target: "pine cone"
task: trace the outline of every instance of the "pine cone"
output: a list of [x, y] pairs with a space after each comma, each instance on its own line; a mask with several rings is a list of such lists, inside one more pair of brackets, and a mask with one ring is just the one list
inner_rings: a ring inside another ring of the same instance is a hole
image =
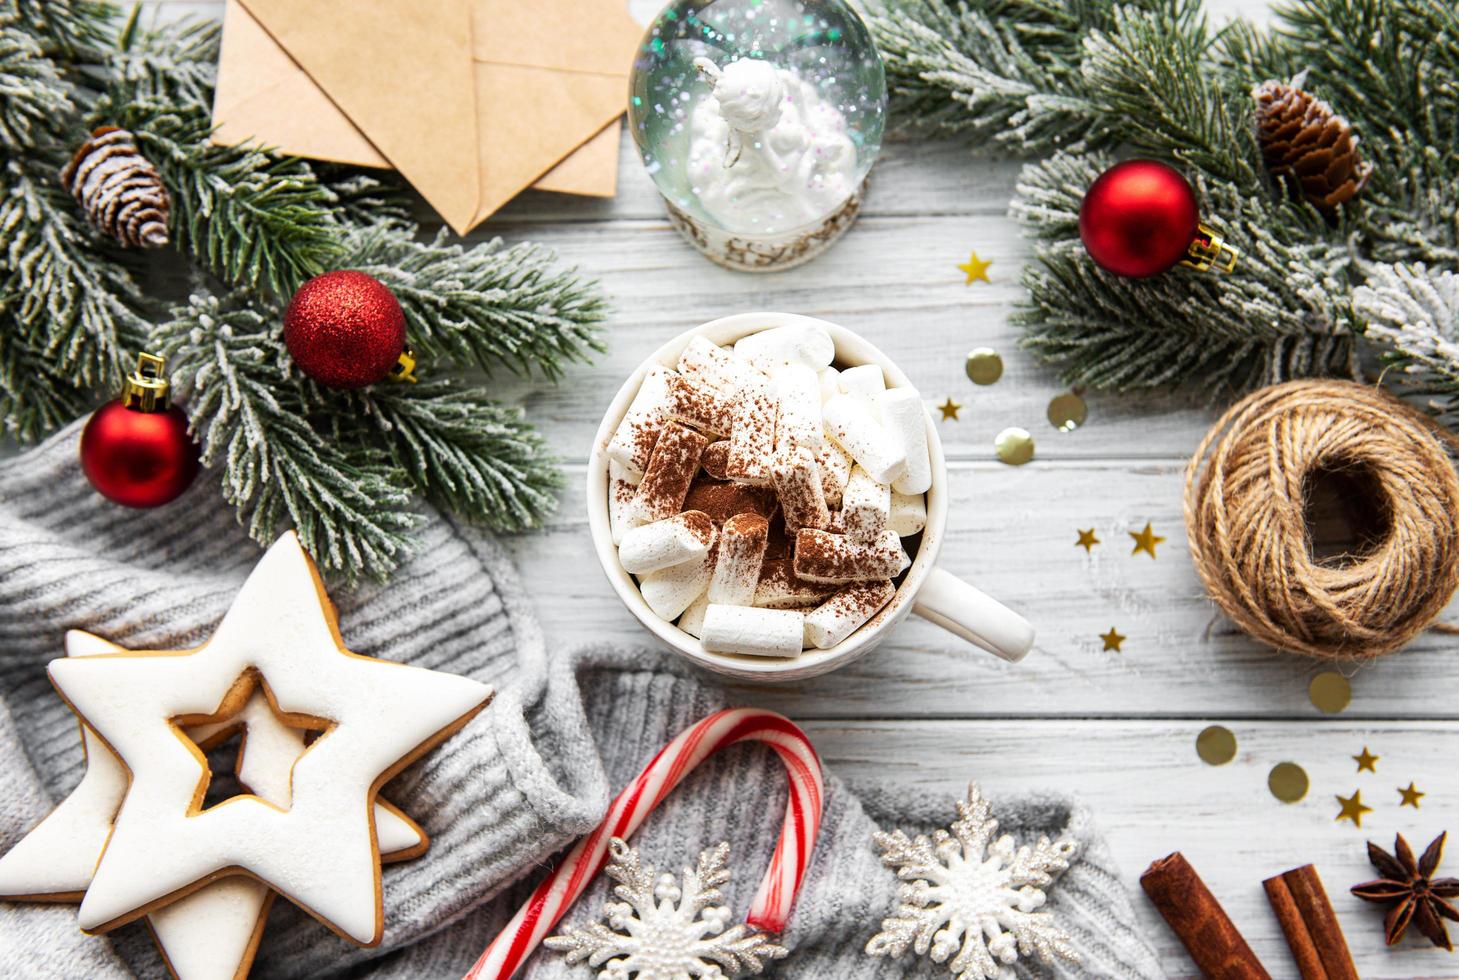
[[1335, 114], [1330, 105], [1302, 90], [1303, 74], [1288, 84], [1268, 80], [1254, 90], [1259, 143], [1268, 171], [1286, 182], [1291, 191], [1325, 212], [1331, 212], [1354, 197], [1362, 188], [1371, 173], [1371, 164], [1362, 161], [1358, 149], [1359, 142], [1346, 119]]
[[118, 127], [107, 126], [96, 129], [60, 173], [61, 185], [76, 197], [89, 221], [101, 231], [127, 247], [160, 248], [168, 245], [169, 194], [156, 169], [137, 149], [131, 133]]

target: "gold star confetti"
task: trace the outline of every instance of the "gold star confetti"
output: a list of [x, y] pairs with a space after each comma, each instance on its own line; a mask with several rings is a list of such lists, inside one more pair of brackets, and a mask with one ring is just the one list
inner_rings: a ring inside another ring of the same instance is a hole
[[937, 406], [942, 416], [942, 421], [952, 420], [955, 421], [959, 420], [959, 413], [963, 405], [954, 401], [951, 397], [948, 397], [943, 404]]
[[1095, 529], [1092, 528], [1087, 530], [1079, 530], [1076, 546], [1085, 548], [1087, 553], [1092, 552], [1092, 546], [1101, 543], [1095, 534]]
[[1143, 551], [1149, 554], [1153, 560], [1156, 556], [1156, 546], [1167, 539], [1154, 534], [1151, 523], [1147, 522], [1144, 529], [1140, 532], [1127, 532], [1135, 540], [1135, 545], [1131, 553], [1133, 555]]
[[968, 262], [957, 266], [962, 271], [966, 274], [966, 285], [970, 285], [975, 281], [981, 280], [986, 283], [990, 281], [986, 271], [992, 265], [992, 260], [981, 260], [975, 250], [973, 251]]
[[1427, 794], [1417, 790], [1412, 780], [1407, 788], [1398, 788], [1397, 791], [1401, 796], [1401, 801], [1400, 806], [1411, 806], [1416, 809], [1420, 808], [1418, 800]]
[[1304, 798], [1309, 788], [1309, 777], [1301, 766], [1292, 762], [1280, 762], [1270, 770], [1268, 781], [1269, 790], [1279, 801], [1290, 804], [1298, 802]]
[[1121, 647], [1122, 643], [1127, 637], [1118, 633], [1113, 626], [1108, 633], [1099, 635], [1104, 644], [1103, 651], [1109, 651], [1122, 652]]
[[1357, 762], [1358, 766], [1357, 772], [1367, 771], [1372, 772], [1376, 772], [1375, 764], [1381, 758], [1371, 754], [1366, 746], [1363, 747], [1362, 753], [1351, 757]]
[[1362, 803], [1360, 790], [1355, 790], [1351, 798], [1344, 798], [1339, 795], [1335, 796], [1341, 807], [1339, 815], [1335, 819], [1336, 821], [1351, 820], [1356, 827], [1361, 827], [1361, 820], [1364, 813], [1371, 812], [1372, 808]]

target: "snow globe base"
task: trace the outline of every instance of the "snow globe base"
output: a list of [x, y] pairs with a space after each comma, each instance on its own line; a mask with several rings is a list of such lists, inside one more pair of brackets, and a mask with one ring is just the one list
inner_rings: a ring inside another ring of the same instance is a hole
[[680, 209], [666, 198], [665, 203], [671, 225], [693, 246], [712, 261], [731, 270], [746, 272], [778, 272], [807, 263], [827, 250], [851, 227], [859, 213], [869, 185], [869, 177], [841, 206], [819, 222], [779, 234], [760, 236], [733, 233], [711, 226]]

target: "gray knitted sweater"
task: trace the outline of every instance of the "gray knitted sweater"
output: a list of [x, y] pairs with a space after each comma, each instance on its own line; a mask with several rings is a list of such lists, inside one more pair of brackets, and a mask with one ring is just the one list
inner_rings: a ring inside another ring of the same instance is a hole
[[[388, 795], [431, 834], [427, 855], [384, 869], [386, 934], [379, 949], [354, 948], [284, 901], [275, 903], [253, 975], [263, 977], [452, 978], [462, 974], [515, 910], [551, 856], [596, 825], [611, 796], [676, 732], [728, 702], [723, 692], [674, 659], [658, 652], [591, 648], [568, 655], [549, 648], [507, 559], [488, 537], [430, 512], [415, 555], [386, 586], [332, 587], [344, 636], [355, 651], [470, 676], [498, 687], [498, 698], [472, 723], [389, 785]], [[76, 467], [76, 425], [0, 467], [0, 779], [0, 853], [6, 850], [75, 785], [85, 766], [74, 718], [51, 689], [44, 673], [67, 628], [84, 628], [133, 648], [185, 648], [207, 637], [260, 553], [235, 524], [206, 473], [181, 501], [156, 511], [132, 512], [107, 503], [90, 489]], [[895, 904], [895, 878], [880, 866], [869, 838], [878, 825], [925, 831], [946, 823], [954, 800], [847, 786], [830, 775], [822, 835], [784, 942], [793, 952], [773, 967], [775, 977], [835, 980], [950, 976], [925, 960], [868, 959], [860, 950]], [[763, 748], [730, 749], [688, 779], [634, 838], [648, 863], [673, 870], [690, 863], [702, 849], [726, 839], [732, 846], [731, 908], [745, 910], [778, 834], [784, 795], [783, 769]], [[1127, 894], [1085, 811], [1065, 798], [1042, 797], [994, 801], [1004, 829], [1017, 835], [1069, 833], [1081, 841], [1081, 856], [1050, 892], [1050, 907], [1073, 934], [1084, 965], [1067, 971], [1019, 968], [1022, 975], [1160, 978], [1154, 953], [1137, 931]], [[79, 934], [72, 906], [0, 903], [0, 973], [7, 977], [161, 977], [166, 972], [145, 931], [134, 925], [100, 939]], [[597, 972], [539, 950], [523, 977], [590, 980]], [[569, 923], [598, 916], [606, 890], [600, 880], [574, 908]]]

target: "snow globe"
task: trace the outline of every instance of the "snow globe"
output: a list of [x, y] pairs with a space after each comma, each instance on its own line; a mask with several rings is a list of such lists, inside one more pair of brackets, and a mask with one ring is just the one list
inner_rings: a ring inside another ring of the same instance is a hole
[[638, 50], [630, 83], [630, 124], [645, 166], [665, 200], [672, 224], [697, 248], [719, 264], [748, 272], [789, 268], [817, 256], [849, 228], [859, 210], [867, 176], [880, 149], [885, 123], [887, 95], [883, 65], [864, 23], [844, 0], [675, 0], [653, 19]]

